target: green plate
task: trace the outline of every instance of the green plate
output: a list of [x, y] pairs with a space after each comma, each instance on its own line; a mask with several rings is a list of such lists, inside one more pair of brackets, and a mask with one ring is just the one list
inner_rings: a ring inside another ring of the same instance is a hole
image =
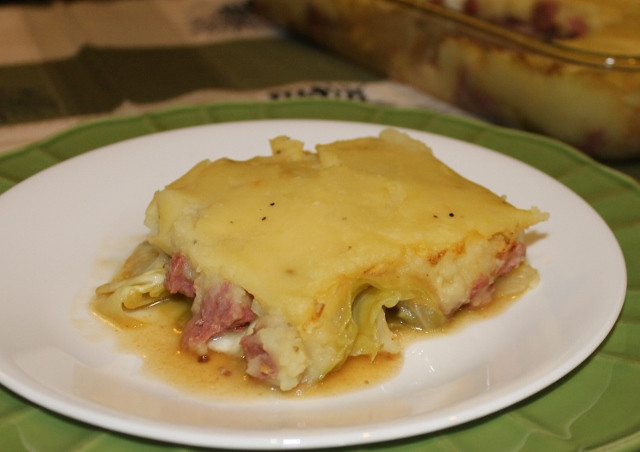
[[[640, 451], [640, 185], [630, 178], [597, 163], [575, 150], [556, 141], [459, 117], [447, 116], [427, 111], [390, 108], [355, 102], [306, 99], [280, 102], [216, 104], [178, 108], [136, 116], [115, 118], [89, 123], [0, 157], [0, 193], [41, 170], [89, 150], [134, 137], [182, 127], [241, 120], [305, 118], [360, 121], [415, 129], [443, 135], [474, 143], [514, 157], [549, 174], [580, 195], [603, 217], [613, 231], [623, 250], [628, 272], [627, 294], [621, 315], [608, 337], [588, 359], [570, 374], [541, 392], [509, 408], [464, 425], [421, 436], [385, 443], [353, 447], [348, 450], [375, 451], [530, 450], [572, 450], [585, 449], [628, 451]], [[108, 431], [78, 422], [39, 407], [0, 386], [0, 450], [60, 451], [77, 450], [88, 451], [120, 450], [135, 451], [184, 451], [185, 447], [142, 439]]]

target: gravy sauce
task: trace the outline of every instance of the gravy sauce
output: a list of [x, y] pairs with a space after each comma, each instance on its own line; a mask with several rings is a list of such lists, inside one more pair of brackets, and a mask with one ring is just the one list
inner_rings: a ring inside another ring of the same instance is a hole
[[[403, 362], [402, 353], [395, 355], [380, 353], [373, 361], [368, 357], [350, 357], [340, 369], [331, 373], [321, 382], [312, 387], [297, 389], [286, 394], [261, 384], [245, 374], [245, 365], [243, 359], [212, 352], [204, 362], [192, 354], [181, 350], [180, 345], [181, 332], [190, 315], [190, 301], [181, 299], [170, 299], [149, 308], [142, 309], [134, 314], [143, 324], [133, 327], [117, 327], [115, 333], [118, 348], [125, 352], [136, 354], [144, 359], [143, 373], [150, 378], [159, 379], [183, 391], [203, 396], [238, 398], [293, 397], [325, 397], [358, 390], [387, 381], [399, 372]], [[538, 278], [537, 272], [527, 264], [523, 265], [498, 282], [493, 301], [488, 305], [475, 309], [461, 309], [444, 328], [427, 332], [401, 328], [395, 332], [403, 348], [416, 341], [426, 339], [435, 334], [451, 334], [469, 323], [500, 314], [518, 297], [537, 284]], [[96, 306], [98, 299], [93, 304], [94, 315], [101, 317]]]

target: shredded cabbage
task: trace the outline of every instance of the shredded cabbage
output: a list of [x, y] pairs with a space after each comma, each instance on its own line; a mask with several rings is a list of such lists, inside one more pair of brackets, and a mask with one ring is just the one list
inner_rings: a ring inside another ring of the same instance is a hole
[[386, 323], [385, 309], [395, 306], [402, 297], [400, 292], [393, 290], [383, 290], [370, 286], [359, 293], [355, 299], [352, 309], [353, 321], [358, 325], [358, 333], [355, 339], [351, 353], [352, 356], [363, 355], [370, 355], [374, 357], [380, 351], [395, 353], [399, 351], [399, 345], [393, 342], [393, 334]]
[[106, 319], [120, 327], [135, 327], [144, 323], [130, 315], [130, 312], [168, 299], [170, 295], [164, 286], [165, 276], [170, 260], [169, 256], [147, 242], [142, 242], [133, 252], [123, 266], [120, 272], [113, 281], [100, 286], [95, 290], [98, 297], [95, 304], [96, 311]]
[[398, 322], [404, 325], [418, 330], [425, 331], [436, 329], [442, 326], [446, 323], [447, 319], [440, 309], [433, 303], [426, 300], [420, 300], [420, 302], [413, 300], [403, 300], [396, 305], [393, 315], [393, 320]]

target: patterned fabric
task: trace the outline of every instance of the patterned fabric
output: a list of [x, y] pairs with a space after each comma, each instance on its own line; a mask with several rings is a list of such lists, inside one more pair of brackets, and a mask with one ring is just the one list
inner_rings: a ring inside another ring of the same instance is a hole
[[95, 118], [138, 113], [177, 105], [239, 100], [259, 101], [311, 96], [348, 99], [396, 106], [429, 108], [433, 110], [460, 114], [464, 113], [413, 89], [371, 73], [303, 41], [288, 36], [254, 14], [247, 0], [118, 0], [114, 1], [58, 1], [3, 4], [0, 8], [0, 31], [9, 42], [0, 46], [0, 152], [10, 150]]

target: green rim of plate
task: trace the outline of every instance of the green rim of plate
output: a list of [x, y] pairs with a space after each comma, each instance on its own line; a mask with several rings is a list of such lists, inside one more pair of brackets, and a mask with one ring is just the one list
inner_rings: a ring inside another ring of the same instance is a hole
[[[513, 157], [543, 171], [573, 190], [590, 204], [605, 220], [621, 245], [627, 266], [628, 286], [624, 307], [616, 324], [607, 338], [585, 362], [561, 380], [533, 396], [511, 407], [469, 423], [429, 434], [383, 443], [350, 447], [349, 450], [375, 451], [528, 450], [570, 450], [587, 449], [625, 451], [640, 450], [640, 185], [631, 178], [598, 163], [567, 145], [541, 136], [498, 127], [466, 118], [413, 109], [400, 109], [350, 101], [317, 99], [301, 99], [275, 102], [219, 103], [175, 108], [133, 116], [111, 118], [87, 123], [28, 146], [0, 156], [0, 193], [40, 171], [64, 160], [105, 145], [140, 136], [184, 127], [235, 121], [267, 119], [318, 119], [355, 121], [415, 129], [471, 142]], [[37, 406], [0, 386], [0, 442], [6, 450], [81, 450], [85, 451], [120, 450], [142, 451], [187, 450], [184, 446], [152, 441], [109, 431], [75, 421]]]

